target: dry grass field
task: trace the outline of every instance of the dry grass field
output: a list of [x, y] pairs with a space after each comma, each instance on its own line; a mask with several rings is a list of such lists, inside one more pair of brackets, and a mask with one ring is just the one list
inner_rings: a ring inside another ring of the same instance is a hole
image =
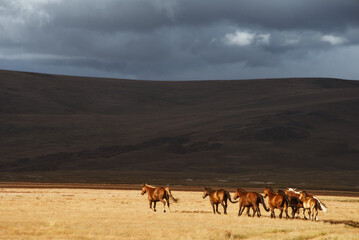
[[51, 189], [29, 188], [1, 188], [0, 193], [0, 239], [142, 239], [358, 239], [359, 233], [359, 197], [320, 196], [329, 209], [327, 213], [319, 212], [319, 223], [301, 220], [269, 219], [269, 214], [262, 209], [262, 218], [250, 218], [246, 216], [237, 217], [238, 204], [230, 204], [228, 208], [229, 215], [212, 215], [208, 199], [202, 199], [202, 192], [172, 191], [173, 195], [181, 200], [178, 204], [172, 204], [171, 212], [163, 213], [163, 204], [157, 204], [157, 213], [153, 212], [149, 209], [147, 197], [140, 194], [140, 190], [111, 190], [89, 189], [67, 189], [55, 188]]

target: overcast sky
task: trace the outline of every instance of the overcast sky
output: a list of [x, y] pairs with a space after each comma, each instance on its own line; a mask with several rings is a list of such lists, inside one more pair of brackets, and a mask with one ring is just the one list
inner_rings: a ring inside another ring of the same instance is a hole
[[359, 80], [359, 0], [353, 0], [180, 0], [0, 0], [0, 69], [6, 69], [74, 75], [163, 80], [236, 79], [286, 77], [332, 77]]

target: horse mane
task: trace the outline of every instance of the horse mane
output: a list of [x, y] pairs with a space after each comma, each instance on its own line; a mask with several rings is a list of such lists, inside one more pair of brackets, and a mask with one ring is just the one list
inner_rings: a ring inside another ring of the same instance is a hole
[[278, 190], [278, 194], [286, 195], [286, 193], [282, 190]]
[[248, 192], [246, 190], [239, 188], [237, 188], [237, 191], [244, 192]]
[[143, 184], [146, 186], [152, 188], [157, 188], [155, 186], [147, 184]]

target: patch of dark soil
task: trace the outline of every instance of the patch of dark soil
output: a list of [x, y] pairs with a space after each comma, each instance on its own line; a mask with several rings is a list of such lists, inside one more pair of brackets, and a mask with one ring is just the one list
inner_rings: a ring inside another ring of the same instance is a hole
[[185, 154], [203, 151], [207, 151], [216, 150], [220, 148], [221, 148], [222, 144], [220, 143], [211, 143], [203, 141], [199, 141], [201, 142], [196, 142], [187, 146], [182, 145], [178, 144], [172, 144], [168, 147], [168, 151], [174, 153], [181, 154]]
[[288, 127], [276, 126], [277, 127], [267, 128], [257, 133], [256, 137], [258, 140], [265, 141], [286, 141], [297, 140], [306, 139], [311, 136], [310, 135], [307, 131], [297, 128], [292, 127]]
[[329, 148], [320, 152], [318, 155], [318, 156], [323, 157], [335, 156], [339, 156], [351, 154], [359, 154], [359, 151], [356, 149], [352, 147], [347, 144], [343, 143], [340, 143], [333, 145]]
[[316, 118], [322, 121], [332, 122], [335, 121], [342, 120], [333, 115], [324, 111], [312, 111], [307, 114], [307, 116]]

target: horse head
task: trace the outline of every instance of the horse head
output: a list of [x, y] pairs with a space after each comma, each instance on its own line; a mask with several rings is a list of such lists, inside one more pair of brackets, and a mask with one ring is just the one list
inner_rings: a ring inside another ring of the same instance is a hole
[[144, 195], [145, 194], [147, 189], [146, 188], [146, 184], [143, 184], [142, 188], [141, 195]]
[[307, 197], [308, 197], [307, 193], [305, 191], [301, 191], [300, 194], [299, 199], [302, 200]]
[[203, 188], [205, 188], [202, 198], [203, 196], [203, 199], [207, 197], [208, 196], [211, 189], [206, 187]]
[[234, 196], [234, 200], [238, 199], [239, 197], [239, 195], [240, 189], [237, 189]]
[[272, 193], [272, 188], [269, 186], [265, 186], [264, 193], [264, 198], [266, 198], [271, 191]]

